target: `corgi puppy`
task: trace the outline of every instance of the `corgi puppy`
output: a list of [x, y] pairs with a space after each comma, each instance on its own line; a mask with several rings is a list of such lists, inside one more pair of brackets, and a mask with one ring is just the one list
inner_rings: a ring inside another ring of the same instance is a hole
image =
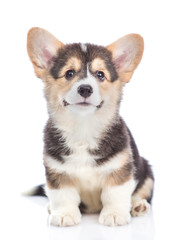
[[142, 57], [144, 46], [143, 38], [137, 34], [130, 34], [123, 37], [106, 47], [89, 44], [63, 44], [47, 31], [40, 28], [32, 28], [28, 34], [27, 49], [37, 77], [41, 78], [44, 84], [44, 95], [46, 99], [49, 118], [44, 131], [44, 164], [46, 175], [46, 194], [49, 199], [50, 224], [57, 226], [71, 226], [81, 223], [81, 213], [99, 213], [99, 223], [109, 226], [115, 226], [128, 224], [133, 216], [141, 216], [149, 211], [153, 191], [154, 177], [150, 166], [144, 158], [140, 156], [137, 147], [130, 131], [119, 113], [123, 87], [131, 78]]

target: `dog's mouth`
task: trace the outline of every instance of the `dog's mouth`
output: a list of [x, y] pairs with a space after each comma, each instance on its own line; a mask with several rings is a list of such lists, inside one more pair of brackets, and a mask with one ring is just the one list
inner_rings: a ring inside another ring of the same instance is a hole
[[63, 103], [64, 107], [71, 105], [83, 106], [84, 107], [90, 106], [94, 106], [98, 109], [101, 108], [104, 102], [103, 99], [98, 106], [97, 104], [96, 106], [92, 104], [85, 101], [73, 104], [68, 103], [66, 100], [63, 100]]

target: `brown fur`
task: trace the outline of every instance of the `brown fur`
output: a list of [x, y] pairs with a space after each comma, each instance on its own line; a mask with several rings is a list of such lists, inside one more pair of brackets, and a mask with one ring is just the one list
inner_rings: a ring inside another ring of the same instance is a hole
[[109, 72], [106, 67], [105, 62], [100, 58], [95, 58], [91, 63], [91, 70], [94, 74], [96, 71], [103, 71], [105, 74], [106, 80], [111, 81], [111, 76]]
[[133, 165], [132, 163], [128, 163], [123, 166], [124, 167], [117, 169], [119, 170], [114, 171], [107, 176], [105, 183], [107, 185], [112, 186], [116, 186], [121, 185], [130, 180], [133, 176], [132, 172], [133, 170]]
[[116, 49], [119, 49], [123, 42], [127, 40], [127, 41], [131, 40], [136, 42], [137, 49], [139, 49], [139, 51], [137, 51], [137, 55], [134, 57], [134, 61], [130, 64], [126, 71], [120, 67], [119, 66], [117, 67], [120, 80], [120, 81], [125, 82], [129, 82], [132, 76], [134, 71], [140, 62], [142, 58], [144, 47], [144, 43], [143, 39], [140, 35], [136, 34], [131, 34], [124, 37], [114, 42], [107, 47], [107, 49], [113, 53], [113, 58], [116, 63], [116, 65], [118, 64], [114, 54], [115, 54], [116, 51], [117, 53]]
[[27, 50], [30, 58], [33, 64], [34, 68], [36, 74], [39, 78], [44, 79], [49, 69], [48, 69], [41, 64], [40, 58], [37, 58], [36, 54], [38, 54], [38, 48], [35, 49], [33, 44], [38, 38], [40, 43], [41, 38], [42, 39], [49, 38], [50, 35], [50, 39], [51, 43], [56, 51], [63, 46], [63, 43], [62, 43], [58, 40], [50, 33], [46, 31], [42, 31], [44, 30], [36, 27], [34, 28], [33, 28], [28, 32], [27, 41]]
[[148, 177], [149, 178], [146, 178], [141, 188], [140, 188], [135, 192], [133, 196], [136, 196], [142, 199], [149, 199], [151, 195], [152, 195], [154, 182], [152, 178]]
[[66, 71], [71, 69], [75, 70], [76, 74], [78, 72], [80, 72], [81, 68], [81, 66], [82, 64], [80, 59], [76, 57], [72, 57], [65, 63], [67, 64], [63, 67], [59, 73], [59, 75], [60, 81], [64, 76]]
[[74, 186], [75, 179], [71, 177], [64, 173], [60, 174], [58, 173], [54, 170], [49, 168], [50, 167], [45, 167], [46, 171], [46, 175], [47, 185], [50, 189], [58, 189], [62, 187], [66, 187], [64, 186], [70, 187]]

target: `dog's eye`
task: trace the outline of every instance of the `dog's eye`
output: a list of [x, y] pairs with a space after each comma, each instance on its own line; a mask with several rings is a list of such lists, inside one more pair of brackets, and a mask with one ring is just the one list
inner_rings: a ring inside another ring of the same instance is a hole
[[105, 75], [103, 71], [97, 71], [96, 74], [97, 78], [101, 81], [104, 81], [105, 79]]
[[71, 70], [66, 71], [65, 76], [65, 77], [67, 80], [71, 80], [74, 76], [75, 75], [75, 71], [71, 69]]

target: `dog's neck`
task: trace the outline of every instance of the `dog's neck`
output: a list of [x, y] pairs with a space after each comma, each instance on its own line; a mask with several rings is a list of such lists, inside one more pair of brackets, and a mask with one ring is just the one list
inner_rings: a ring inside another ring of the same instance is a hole
[[50, 118], [56, 128], [63, 132], [64, 136], [71, 140], [76, 141], [82, 143], [90, 141], [90, 140], [100, 138], [100, 137], [104, 131], [105, 132], [111, 125], [114, 122], [119, 118], [118, 108], [117, 108], [113, 105], [109, 106], [106, 106], [99, 110], [91, 114], [84, 116], [76, 115], [69, 111], [64, 110], [60, 110], [54, 114], [50, 116]]

